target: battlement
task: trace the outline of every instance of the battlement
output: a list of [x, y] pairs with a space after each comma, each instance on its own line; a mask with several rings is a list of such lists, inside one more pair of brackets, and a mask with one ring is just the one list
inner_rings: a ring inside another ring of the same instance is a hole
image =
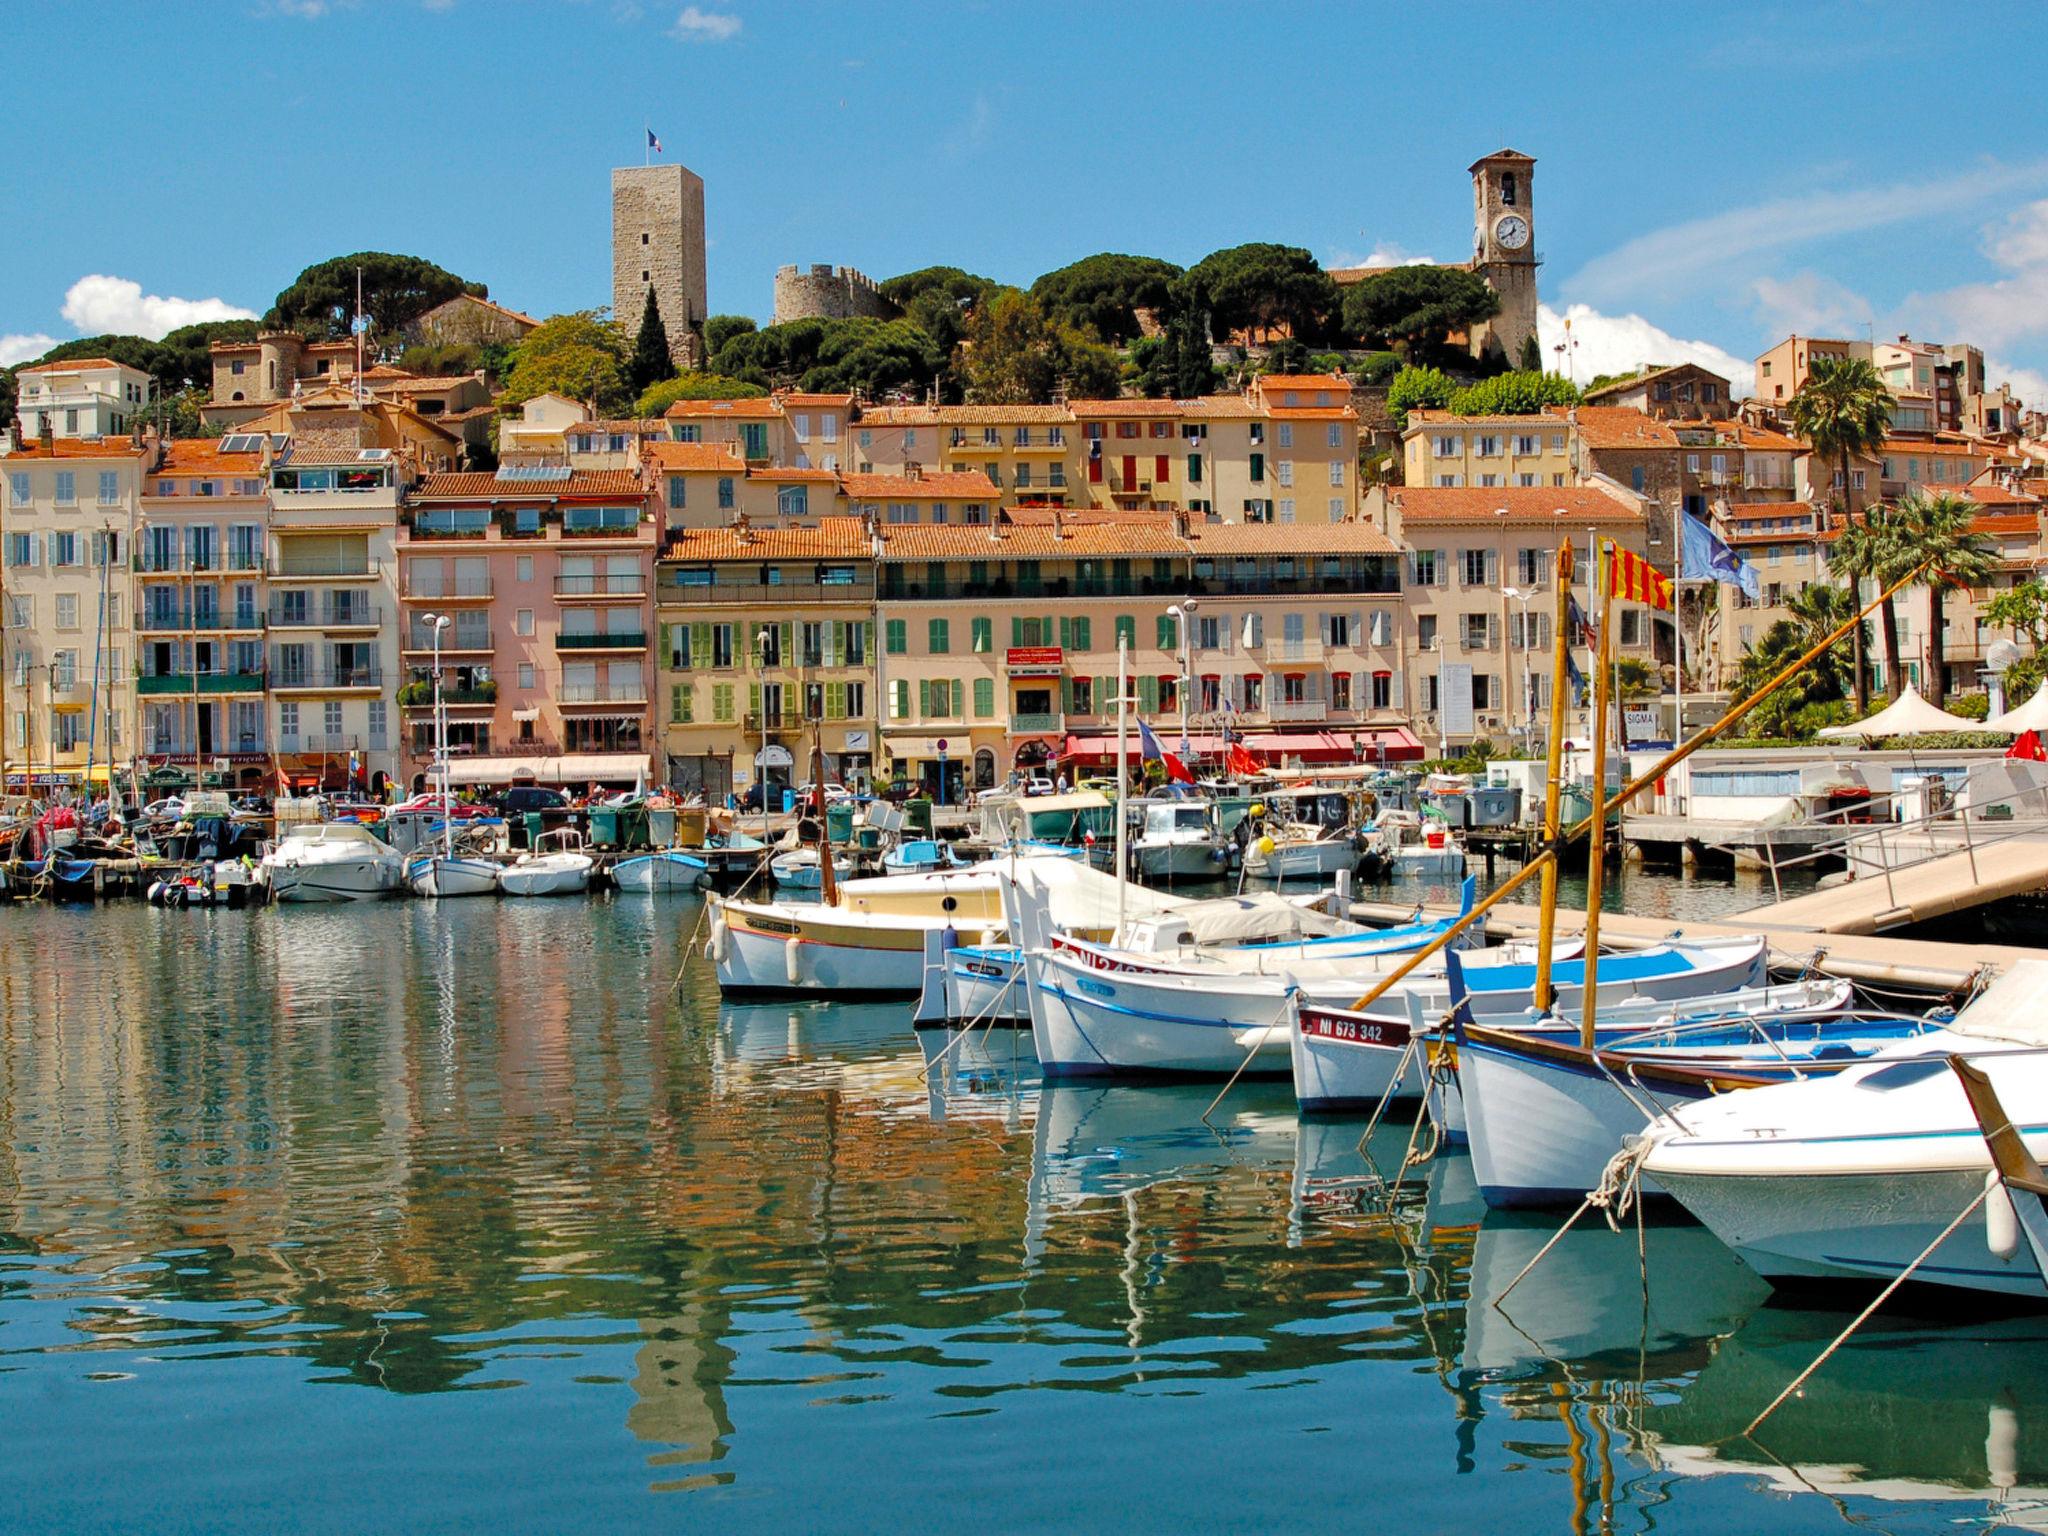
[[774, 279], [774, 323], [781, 324], [800, 319], [889, 318], [895, 308], [882, 294], [879, 284], [857, 269], [829, 264], [786, 265], [779, 268]]

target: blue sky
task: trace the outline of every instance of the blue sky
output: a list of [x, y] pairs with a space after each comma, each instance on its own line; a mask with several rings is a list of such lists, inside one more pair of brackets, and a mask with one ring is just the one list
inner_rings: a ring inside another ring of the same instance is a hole
[[89, 27], [63, 5], [9, 14], [12, 150], [0, 168], [12, 239], [0, 244], [0, 363], [97, 329], [151, 330], [236, 309], [261, 311], [306, 263], [366, 247], [417, 253], [486, 283], [502, 302], [544, 314], [608, 299], [608, 167], [641, 161], [644, 120], [707, 184], [711, 309], [768, 317], [774, 268], [785, 262], [849, 262], [877, 277], [942, 262], [1018, 282], [1097, 249], [1151, 253], [1185, 263], [1244, 239], [1305, 245], [1326, 261], [1470, 255], [1469, 162], [1504, 144], [1537, 156], [1534, 215], [1549, 333], [1572, 313], [1579, 374], [1675, 355], [1746, 360], [1786, 331], [1975, 340], [2034, 403], [2048, 400], [2048, 108], [2025, 66], [2048, 36], [2040, 10], [1979, 4], [1960, 27], [1925, 5], [1827, 4], [1774, 7], [1090, 4], [775, 5], [703, 0], [238, 0], [195, 7], [102, 0]]

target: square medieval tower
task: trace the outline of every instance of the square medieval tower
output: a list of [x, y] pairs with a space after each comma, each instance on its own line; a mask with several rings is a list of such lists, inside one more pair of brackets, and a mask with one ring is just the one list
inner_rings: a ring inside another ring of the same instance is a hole
[[612, 175], [612, 299], [614, 319], [632, 336], [637, 333], [649, 286], [654, 289], [674, 359], [682, 366], [693, 366], [702, 356], [702, 327], [707, 314], [704, 182], [678, 163], [613, 169]]

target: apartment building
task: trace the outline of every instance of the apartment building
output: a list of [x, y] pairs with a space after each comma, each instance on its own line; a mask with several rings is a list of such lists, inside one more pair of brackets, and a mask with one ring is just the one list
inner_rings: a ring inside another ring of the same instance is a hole
[[793, 466], [796, 462], [794, 426], [780, 402], [770, 396], [750, 399], [707, 401], [678, 401], [664, 413], [671, 441], [682, 443], [722, 444], [745, 461], [755, 465]]
[[[1656, 548], [1661, 554], [1675, 507], [1698, 505], [1702, 488], [1727, 483], [1729, 455], [1720, 448], [1706, 454], [1684, 449], [1674, 426], [1632, 407], [1586, 405], [1544, 413], [1567, 424], [1573, 472], [1567, 484], [1587, 484], [1602, 476], [1644, 499]], [[1740, 480], [1740, 459], [1735, 455], [1733, 474]]]
[[17, 414], [27, 437], [49, 436], [77, 440], [126, 434], [143, 420], [155, 396], [154, 381], [147, 372], [104, 357], [28, 365], [17, 369]]
[[91, 778], [104, 783], [110, 762], [124, 761], [133, 743], [135, 688], [131, 667], [134, 639], [129, 623], [127, 562], [139, 518], [144, 479], [162, 452], [155, 440], [123, 436], [90, 441], [45, 435], [17, 446], [0, 439], [0, 473], [4, 473], [5, 502], [0, 514], [0, 618], [4, 618], [4, 736], [7, 788], [79, 787]]
[[[167, 442], [154, 469], [145, 476], [133, 554], [132, 618], [137, 710], [136, 761], [147, 771], [182, 770], [193, 781], [238, 786], [260, 784], [270, 772], [272, 743], [266, 682], [266, 644], [271, 616], [266, 607], [270, 523], [270, 467], [289, 439], [235, 433], [220, 440]], [[301, 586], [277, 613], [283, 635], [310, 593]]]
[[[2044, 523], [2044, 504], [2036, 489], [1985, 481], [1960, 491], [1981, 507], [1971, 524], [1992, 551], [1997, 565], [1989, 580], [1975, 587], [1948, 591], [1942, 605], [1944, 683], [1948, 694], [1981, 691], [1985, 686], [1985, 667], [1989, 647], [2001, 638], [2011, 638], [1986, 623], [1983, 611], [1999, 592], [2037, 576], [2048, 553], [2048, 523]], [[1932, 658], [1929, 641], [1935, 618], [1932, 589], [1918, 584], [1901, 594], [1897, 603], [1900, 656], [1907, 677], [1922, 690], [1930, 688]], [[1872, 648], [1875, 667], [1883, 664], [1883, 639], [1879, 633]]]
[[933, 407], [890, 407], [865, 409], [856, 428], [856, 459], [863, 473], [905, 473], [911, 464], [958, 474], [979, 473], [1000, 493], [1005, 504], [1068, 504], [1083, 475], [1083, 449], [1072, 412], [1064, 405], [965, 405]]
[[1725, 420], [1734, 414], [1729, 380], [1695, 363], [1648, 370], [1584, 392], [1585, 406], [1630, 408], [1660, 420]]
[[930, 474], [913, 463], [901, 475], [849, 474], [840, 476], [838, 491], [847, 514], [885, 527], [921, 523], [936, 525], [982, 525], [990, 522], [996, 508], [997, 492], [994, 483], [979, 470]]
[[1830, 520], [1827, 507], [1806, 500], [1784, 501], [1729, 501], [1717, 508], [1719, 531], [1731, 547], [1759, 572], [1760, 596], [1752, 601], [1737, 588], [1719, 584], [1713, 589], [1715, 613], [1708, 648], [1713, 663], [1706, 671], [1710, 686], [1725, 688], [1731, 684], [1743, 658], [1777, 621], [1791, 617], [1786, 600], [1806, 585], [1831, 580], [1826, 563]]
[[214, 341], [209, 348], [213, 379], [209, 403], [201, 409], [203, 418], [210, 426], [225, 427], [249, 423], [266, 407], [289, 401], [310, 387], [317, 390], [353, 381], [357, 371], [358, 343], [355, 339], [311, 340], [289, 330], [264, 331], [249, 341]]
[[[1241, 418], [1227, 407], [1211, 416], [1204, 407], [1184, 418], [1184, 428], [1200, 423], [1212, 445], [1208, 452], [1213, 490], [1207, 499], [1194, 493], [1200, 481], [1184, 486], [1180, 503], [1204, 499], [1206, 509], [1229, 521], [1320, 524], [1342, 522], [1358, 512], [1358, 413], [1352, 405], [1348, 379], [1322, 375], [1265, 375], [1254, 381], [1247, 401], [1260, 413]], [[1262, 499], [1257, 496], [1253, 465], [1259, 435], [1265, 437], [1273, 484]], [[1235, 477], [1241, 467], [1246, 479], [1246, 497], [1236, 495]], [[1189, 475], [1200, 475], [1200, 455], [1189, 455]], [[1240, 448], [1235, 423], [1241, 420], [1246, 437]], [[1268, 503], [1258, 517], [1253, 512], [1254, 499]]]
[[[1610, 480], [1590, 485], [1543, 488], [1385, 487], [1368, 494], [1368, 516], [1405, 549], [1406, 700], [1415, 728], [1425, 741], [1447, 747], [1526, 732], [1547, 706], [1554, 609], [1553, 562], [1560, 540], [1575, 545], [1575, 589], [1582, 608], [1588, 613], [1593, 540], [1604, 536], [1668, 569], [1668, 561], [1651, 550], [1647, 501]], [[1641, 604], [1618, 603], [1617, 654], [1653, 665], [1673, 655], [1672, 630]]]
[[410, 495], [395, 548], [404, 676], [396, 697], [405, 725], [402, 760], [406, 782], [423, 783], [432, 755], [433, 658], [437, 618], [450, 621], [440, 632], [443, 696], [450, 722], [454, 782], [501, 785], [520, 777], [567, 784], [656, 782], [651, 750], [652, 599], [659, 522], [647, 479], [639, 471], [574, 469], [567, 465], [524, 465], [426, 476]]
[[1461, 416], [1443, 410], [1419, 409], [1411, 411], [1401, 437], [1404, 480], [1407, 486], [1450, 489], [1560, 487], [1573, 483], [1579, 472], [1571, 451], [1571, 423], [1551, 415]]
[[809, 524], [759, 527], [744, 519], [721, 527], [671, 527], [660, 559], [655, 609], [659, 627], [656, 696], [661, 760], [669, 784], [716, 801], [763, 778], [780, 787], [808, 778], [811, 728], [818, 730], [827, 773], [840, 782], [870, 781], [875, 769], [874, 548], [870, 524], [858, 517], [825, 516]]
[[1768, 406], [1781, 407], [1804, 387], [1816, 361], [1858, 359], [1870, 361], [1872, 353], [1871, 342], [1859, 340], [1803, 337], [1794, 333], [1755, 359], [1756, 379], [1754, 399]]

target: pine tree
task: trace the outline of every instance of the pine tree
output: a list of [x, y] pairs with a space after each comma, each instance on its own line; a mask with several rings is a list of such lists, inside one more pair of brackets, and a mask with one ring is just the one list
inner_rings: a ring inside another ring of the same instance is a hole
[[671, 356], [668, 338], [654, 289], [650, 286], [647, 291], [645, 305], [633, 352], [628, 364], [628, 378], [631, 390], [636, 397], [652, 385], [676, 376], [677, 371]]
[[1178, 398], [1193, 398], [1208, 393], [1214, 382], [1214, 374], [1207, 334], [1207, 315], [1200, 308], [1191, 308], [1169, 325], [1169, 339], [1174, 342], [1174, 392]]
[[1519, 366], [1524, 372], [1542, 372], [1542, 358], [1539, 344], [1535, 334], [1525, 337], [1521, 350]]

